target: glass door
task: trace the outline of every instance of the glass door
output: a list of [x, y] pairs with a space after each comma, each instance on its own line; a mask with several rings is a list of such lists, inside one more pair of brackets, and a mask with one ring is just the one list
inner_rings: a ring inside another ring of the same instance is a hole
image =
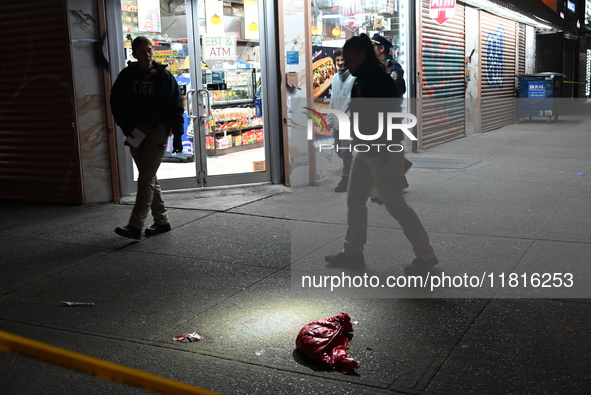
[[204, 103], [203, 109], [196, 109], [200, 117], [201, 147], [200, 151], [205, 184], [210, 185], [218, 185], [255, 182], [269, 179], [266, 167], [267, 150], [262, 109], [260, 31], [258, 0], [235, 0], [231, 1], [209, 0], [197, 0], [196, 20], [193, 25], [197, 27], [195, 45], [195, 52], [199, 58], [198, 71], [200, 79], [197, 103]]
[[[261, 65], [259, 7], [259, 0], [233, 0], [229, 1], [213, 0], [121, 0], [122, 22], [127, 61], [134, 61], [131, 51], [131, 40], [140, 35], [148, 36], [153, 42], [154, 60], [168, 65], [168, 69], [175, 77], [184, 95], [185, 109], [185, 132], [183, 136], [183, 154], [172, 154], [172, 136], [165, 157], [157, 175], [163, 189], [173, 189], [266, 182], [270, 180], [267, 166], [269, 149], [266, 143], [266, 132], [264, 126]], [[135, 166], [133, 174], [137, 177]]]

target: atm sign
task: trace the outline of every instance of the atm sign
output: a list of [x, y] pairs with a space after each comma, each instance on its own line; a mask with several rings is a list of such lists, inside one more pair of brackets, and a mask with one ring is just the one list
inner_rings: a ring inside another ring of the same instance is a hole
[[429, 16], [436, 22], [441, 25], [454, 17], [455, 13], [456, 0], [430, 0]]
[[236, 35], [219, 35], [217, 36], [207, 36], [203, 37], [202, 56], [203, 60], [235, 60], [237, 57], [237, 48]]

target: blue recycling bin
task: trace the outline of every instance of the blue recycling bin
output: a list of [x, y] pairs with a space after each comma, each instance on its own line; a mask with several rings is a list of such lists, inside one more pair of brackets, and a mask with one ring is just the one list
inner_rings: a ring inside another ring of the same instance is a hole
[[560, 99], [562, 95], [562, 83], [564, 75], [560, 73], [546, 72], [542, 73], [517, 75], [519, 83], [517, 114], [518, 122], [524, 118], [543, 117], [547, 118], [548, 123], [553, 118], [557, 121], [560, 111]]

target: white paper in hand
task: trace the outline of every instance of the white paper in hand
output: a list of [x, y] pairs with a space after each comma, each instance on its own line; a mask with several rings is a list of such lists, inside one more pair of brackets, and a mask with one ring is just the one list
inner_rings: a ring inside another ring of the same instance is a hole
[[134, 128], [130, 136], [128, 136], [126, 140], [129, 145], [135, 148], [139, 146], [145, 137], [146, 135], [136, 128]]

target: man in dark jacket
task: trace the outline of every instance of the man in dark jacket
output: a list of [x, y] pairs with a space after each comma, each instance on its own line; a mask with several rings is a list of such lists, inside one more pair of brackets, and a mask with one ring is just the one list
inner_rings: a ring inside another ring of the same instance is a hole
[[151, 210], [155, 222], [145, 230], [146, 236], [152, 236], [169, 231], [171, 228], [156, 174], [165, 153], [170, 131], [173, 135], [173, 152], [182, 152], [183, 148], [181, 138], [184, 132], [183, 105], [178, 84], [172, 74], [166, 70], [166, 66], [152, 60], [152, 42], [146, 37], [140, 36], [135, 38], [132, 44], [132, 54], [138, 61], [129, 63], [127, 67], [120, 72], [112, 88], [111, 97], [111, 107], [116, 122], [121, 128], [139, 173], [138, 177], [136, 201], [127, 226], [115, 228], [115, 232], [122, 236], [134, 239], [140, 239], [145, 220]]
[[[404, 199], [404, 154], [402, 150], [388, 150], [387, 146], [394, 146], [402, 141], [404, 135], [402, 131], [397, 129], [389, 136], [383, 132], [384, 126], [382, 115], [388, 112], [400, 112], [400, 96], [395, 83], [386, 71], [382, 63], [376, 56], [369, 38], [365, 33], [347, 40], [343, 48], [343, 53], [346, 66], [356, 78], [352, 91], [350, 108], [352, 114], [357, 113], [357, 122], [353, 122], [354, 135], [352, 144], [367, 148], [357, 152], [351, 170], [347, 200], [348, 211], [347, 218], [348, 227], [342, 252], [324, 257], [326, 262], [334, 266], [362, 267], [365, 263], [363, 250], [367, 240], [368, 217], [367, 200], [373, 188], [376, 187], [389, 213], [397, 220], [413, 249], [416, 258], [404, 268], [406, 275], [427, 274], [439, 262], [430, 243], [428, 235], [417, 215]], [[383, 122], [380, 128], [380, 118]]]

